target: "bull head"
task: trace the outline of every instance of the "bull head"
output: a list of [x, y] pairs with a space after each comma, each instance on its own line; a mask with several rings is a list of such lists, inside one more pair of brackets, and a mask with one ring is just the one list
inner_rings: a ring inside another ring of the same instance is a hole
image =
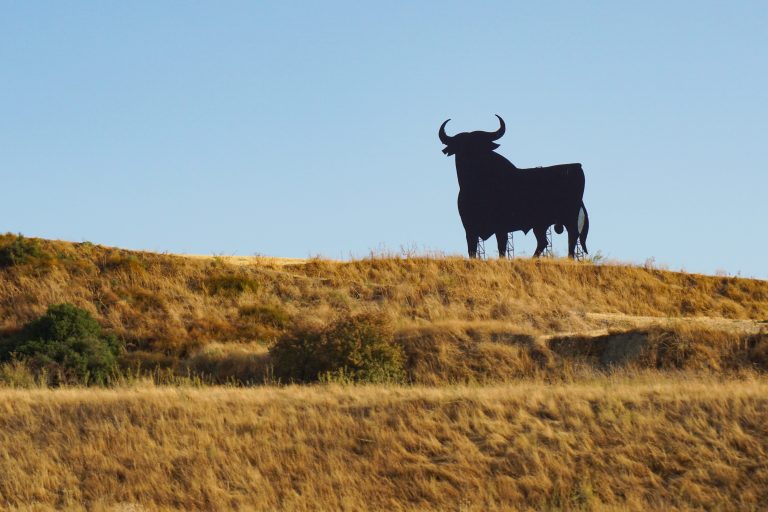
[[453, 136], [448, 136], [445, 131], [445, 127], [450, 120], [446, 120], [441, 126], [439, 130], [439, 135], [440, 141], [447, 147], [442, 150], [448, 156], [464, 153], [474, 153], [492, 151], [500, 146], [494, 142], [503, 136], [505, 132], [505, 124], [502, 118], [498, 115], [496, 115], [500, 122], [500, 126], [498, 130], [494, 132], [477, 131], [460, 133]]

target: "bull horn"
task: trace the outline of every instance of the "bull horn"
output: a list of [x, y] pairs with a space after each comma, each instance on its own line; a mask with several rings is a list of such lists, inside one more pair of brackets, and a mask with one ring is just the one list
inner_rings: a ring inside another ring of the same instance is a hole
[[445, 131], [445, 127], [450, 120], [450, 118], [443, 123], [442, 124], [439, 130], [439, 137], [441, 142], [445, 145], [449, 145], [453, 137], [448, 136]]
[[500, 124], [500, 128], [495, 132], [490, 133], [491, 138], [489, 140], [494, 141], [500, 138], [504, 135], [505, 131], [505, 124], [503, 119], [502, 119], [497, 113], [496, 116], [499, 120]]

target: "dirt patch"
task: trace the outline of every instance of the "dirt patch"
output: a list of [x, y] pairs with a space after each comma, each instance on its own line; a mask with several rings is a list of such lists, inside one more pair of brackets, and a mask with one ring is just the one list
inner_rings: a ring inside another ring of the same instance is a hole
[[648, 341], [648, 337], [646, 333], [636, 332], [627, 332], [606, 337], [604, 341], [604, 347], [599, 359], [602, 365], [622, 364], [632, 360], [636, 360], [640, 355]]
[[632, 357], [638, 357], [647, 342], [647, 333], [640, 331], [630, 331], [618, 333], [575, 334], [547, 337], [546, 342], [548, 348], [560, 358], [567, 360], [580, 360], [594, 366], [615, 364], [628, 361]]

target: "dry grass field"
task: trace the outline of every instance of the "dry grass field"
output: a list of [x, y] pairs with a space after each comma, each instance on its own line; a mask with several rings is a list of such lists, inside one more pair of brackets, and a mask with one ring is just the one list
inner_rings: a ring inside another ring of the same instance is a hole
[[[565, 260], [472, 261], [460, 258], [378, 257], [346, 262], [313, 259], [294, 264], [272, 258], [252, 258], [250, 264], [230, 263], [228, 257], [186, 257], [130, 251], [81, 243], [24, 239], [35, 247], [33, 254], [17, 265], [0, 266], [0, 331], [11, 332], [43, 313], [49, 304], [68, 302], [89, 310], [104, 326], [127, 340], [133, 349], [177, 354], [188, 354], [211, 342], [272, 342], [288, 325], [298, 322], [326, 322], [341, 315], [374, 310], [389, 316], [399, 328], [439, 327], [488, 330], [533, 336], [620, 330], [672, 322], [698, 325], [704, 328], [758, 332], [768, 321], [768, 281], [698, 275], [631, 266], [576, 263]], [[13, 243], [15, 236], [0, 234], [0, 247]]]
[[764, 380], [726, 381], [648, 374], [630, 380], [605, 378], [577, 384], [551, 385], [536, 383], [482, 387], [309, 386], [238, 388], [161, 388], [138, 386], [114, 389], [0, 390], [0, 505], [4, 508], [99, 510], [563, 510], [763, 510], [768, 500], [768, 383]]
[[[0, 363], [0, 508], [24, 510], [231, 510], [762, 510], [768, 498], [768, 281], [708, 276], [632, 266], [555, 260], [471, 261], [460, 258], [376, 257], [346, 262], [320, 260], [287, 261], [265, 258], [187, 257], [0, 235], [0, 338], [13, 336], [53, 304], [70, 303], [86, 310], [123, 343], [119, 374], [105, 387], [49, 387], [20, 362]], [[404, 383], [383, 385], [291, 384], [276, 377], [270, 347], [297, 329], [318, 328], [366, 312], [385, 317], [404, 356]]]

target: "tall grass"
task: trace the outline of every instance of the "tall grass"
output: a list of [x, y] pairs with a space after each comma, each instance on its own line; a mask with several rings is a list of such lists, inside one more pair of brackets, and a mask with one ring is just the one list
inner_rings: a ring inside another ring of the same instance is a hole
[[[446, 257], [387, 256], [347, 262], [314, 259], [286, 266], [258, 257], [248, 264], [231, 265], [224, 259], [190, 258], [0, 235], [0, 338], [9, 339], [53, 304], [71, 303], [88, 310], [109, 333], [117, 335], [127, 348], [105, 389], [83, 388], [61, 379], [59, 389], [47, 389], [49, 379], [18, 358], [0, 364], [0, 509], [153, 510], [159, 509], [328, 510], [758, 510], [768, 503], [768, 282], [755, 280], [685, 274], [640, 267], [560, 261], [475, 261]], [[344, 354], [344, 370], [331, 381], [348, 382], [347, 373], [369, 353], [364, 340], [385, 341], [397, 361], [397, 379], [380, 379], [389, 385], [286, 385], [286, 375], [276, 370], [275, 347], [310, 342], [313, 332], [324, 354]], [[346, 319], [370, 317], [387, 326], [387, 333], [350, 328]]]
[[0, 417], [0, 508], [119, 510], [189, 509], [308, 510], [590, 510], [595, 509], [648, 510], [692, 509], [758, 510], [768, 502], [768, 387], [766, 380], [723, 381], [650, 372], [631, 380], [600, 377], [589, 383], [564, 385], [524, 384], [518, 386], [421, 388], [312, 386], [250, 389], [133, 386], [112, 390], [0, 391], [3, 413]]
[[[373, 311], [388, 315], [399, 327], [480, 322], [506, 325], [511, 332], [534, 334], [552, 334], [615, 327], [624, 317], [685, 318], [713, 317], [734, 320], [768, 321], [768, 282], [740, 278], [705, 276], [628, 266], [522, 259], [507, 261], [471, 261], [460, 258], [375, 258], [346, 262], [313, 259], [303, 264], [281, 266], [255, 259], [251, 265], [229, 265], [222, 259], [207, 260], [121, 250], [86, 244], [35, 240], [35, 257], [0, 269], [0, 333], [13, 331], [42, 314], [50, 304], [69, 302], [89, 310], [104, 327], [127, 340], [130, 348], [184, 354], [212, 342], [273, 342], [295, 321], [325, 324], [341, 316]], [[0, 248], [17, 243], [15, 235], [0, 236]]]
[[[121, 368], [132, 372], [161, 369], [183, 377], [192, 375], [207, 382], [261, 383], [274, 381], [275, 369], [266, 349], [295, 331], [320, 332], [329, 325], [360, 314], [376, 314], [389, 320], [407, 357], [405, 381], [424, 384], [499, 382], [529, 378], [568, 379], [586, 364], [587, 374], [610, 363], [625, 363], [627, 358], [610, 355], [618, 345], [643, 368], [690, 366], [696, 361], [703, 370], [729, 372], [739, 365], [763, 368], [764, 348], [749, 349], [753, 334], [765, 329], [768, 316], [768, 281], [677, 273], [642, 267], [602, 265], [556, 260], [470, 261], [462, 258], [374, 257], [345, 263], [315, 259], [299, 264], [281, 265], [254, 257], [251, 264], [229, 265], [223, 257], [208, 260], [139, 252], [6, 235], [0, 237], [0, 248], [13, 255], [0, 270], [0, 338], [18, 332], [24, 324], [40, 316], [52, 304], [69, 302], [88, 310], [108, 332], [118, 335], [127, 349], [121, 358]], [[661, 327], [667, 336], [654, 355], [639, 349], [649, 342], [648, 331]], [[732, 352], [741, 346], [739, 363], [721, 351]], [[580, 350], [565, 350], [567, 339]], [[583, 352], [589, 348], [600, 353], [594, 358]]]

